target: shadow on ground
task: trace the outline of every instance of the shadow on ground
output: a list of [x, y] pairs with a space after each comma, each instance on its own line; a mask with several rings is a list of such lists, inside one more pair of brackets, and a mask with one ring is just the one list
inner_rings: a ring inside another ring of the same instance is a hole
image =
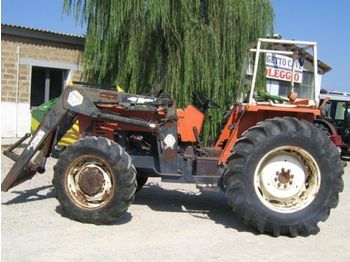
[[345, 167], [348, 163], [349, 161], [350, 163], [350, 156], [341, 156], [342, 161], [345, 162], [344, 165]]
[[[210, 219], [217, 223], [229, 228], [235, 229], [240, 232], [250, 232], [254, 234], [258, 233], [252, 228], [243, 224], [233, 213], [227, 202], [224, 192], [202, 192], [196, 193], [189, 191], [166, 189], [161, 187], [157, 184], [150, 183], [145, 185], [141, 191], [137, 193], [133, 205], [147, 205], [153, 210], [159, 212], [170, 212], [187, 213], [198, 219]], [[51, 185], [48, 185], [28, 190], [18, 191], [12, 191], [12, 193], [18, 194], [16, 197], [3, 203], [3, 205], [9, 205], [29, 202], [43, 200], [54, 197], [53, 189]], [[128, 211], [109, 225], [121, 225], [127, 223], [132, 220], [132, 216]], [[57, 206], [55, 211], [63, 217], [69, 218], [63, 210], [61, 206]]]
[[258, 234], [254, 229], [246, 225], [237, 217], [233, 213], [227, 202], [225, 194], [222, 192], [204, 192], [196, 193], [178, 190], [165, 189], [156, 184], [149, 183], [144, 186], [141, 191], [137, 193], [133, 205], [147, 205], [153, 210], [159, 212], [176, 212], [187, 213], [198, 219], [212, 219], [215, 223], [223, 225], [227, 228], [235, 229], [240, 232], [249, 232], [254, 234]]
[[[14, 194], [18, 194], [17, 196], [12, 199], [2, 203], [4, 205], [18, 204], [23, 203], [35, 201], [43, 200], [54, 197], [54, 194], [52, 189], [52, 185], [48, 185], [46, 186], [39, 187], [32, 189], [28, 190], [16, 191], [12, 191], [10, 192]], [[51, 189], [49, 190], [46, 189]]]

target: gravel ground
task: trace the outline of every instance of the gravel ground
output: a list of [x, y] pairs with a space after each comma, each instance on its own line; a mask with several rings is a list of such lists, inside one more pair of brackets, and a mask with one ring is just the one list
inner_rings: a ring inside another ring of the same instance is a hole
[[[332, 210], [330, 218], [324, 223], [320, 223], [320, 232], [315, 236], [290, 238], [282, 236], [277, 238], [265, 235], [258, 235], [254, 230], [244, 225], [232, 213], [226, 202], [225, 195], [221, 192], [210, 192], [200, 193], [194, 185], [166, 183], [161, 183], [159, 179], [151, 179], [139, 193], [127, 212], [112, 225], [100, 226], [79, 223], [64, 217], [52, 191], [51, 182], [55, 160], [49, 160], [46, 174], [36, 175], [33, 179], [16, 187], [9, 192], [1, 192], [1, 261], [178, 261], [206, 261], [210, 260], [223, 261], [233, 260], [242, 261], [350, 261], [350, 225], [349, 221], [350, 207], [350, 164], [346, 167], [344, 176], [345, 186], [337, 209]], [[2, 155], [1, 160], [2, 180], [13, 163]]]

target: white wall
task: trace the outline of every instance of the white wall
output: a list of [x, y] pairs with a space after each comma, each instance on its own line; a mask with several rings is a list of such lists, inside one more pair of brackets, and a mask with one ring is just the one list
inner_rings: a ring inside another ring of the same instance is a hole
[[[26, 133], [30, 132], [31, 120], [30, 107], [30, 103], [18, 103], [18, 105], [14, 102], [1, 102], [1, 135], [3, 138], [7, 138], [22, 137]], [[15, 116], [17, 111], [17, 117]], [[16, 124], [17, 121], [17, 126]]]

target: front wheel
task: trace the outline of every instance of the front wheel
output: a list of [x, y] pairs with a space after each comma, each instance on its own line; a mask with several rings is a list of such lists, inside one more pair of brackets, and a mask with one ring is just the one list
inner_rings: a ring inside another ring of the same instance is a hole
[[338, 194], [343, 188], [343, 182], [341, 177], [343, 170], [337, 149], [325, 134], [306, 121], [300, 121], [294, 118], [286, 117], [267, 120], [248, 130], [236, 144], [230, 157], [224, 179], [228, 200], [235, 213], [242, 218], [245, 223], [254, 226], [262, 233], [270, 233], [276, 236], [282, 234], [294, 236], [301, 234], [306, 235], [318, 232], [317, 222], [327, 220], [331, 208], [335, 208], [338, 203]]
[[105, 138], [88, 137], [80, 139], [75, 143], [67, 148], [60, 156], [58, 161], [54, 169], [54, 176], [53, 180], [56, 196], [66, 214], [73, 219], [83, 222], [99, 224], [109, 223], [125, 212], [133, 200], [136, 189], [136, 171], [134, 167], [131, 163], [131, 158], [119, 145]]

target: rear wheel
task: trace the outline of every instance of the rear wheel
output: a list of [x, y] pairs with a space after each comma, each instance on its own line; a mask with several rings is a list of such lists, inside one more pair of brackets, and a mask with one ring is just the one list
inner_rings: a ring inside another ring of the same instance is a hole
[[136, 171], [131, 162], [130, 156], [117, 144], [105, 138], [87, 137], [76, 142], [76, 143], [68, 147], [60, 156], [55, 169], [53, 182], [57, 198], [66, 214], [73, 219], [90, 223], [101, 224], [110, 222], [125, 212], [133, 200], [136, 188]]
[[283, 234], [294, 236], [301, 234], [306, 235], [318, 232], [317, 222], [327, 220], [331, 208], [335, 208], [338, 203], [338, 194], [343, 188], [343, 182], [341, 177], [343, 170], [339, 155], [335, 146], [323, 132], [314, 127], [311, 123], [293, 118], [286, 117], [267, 120], [248, 130], [236, 144], [228, 161], [228, 166], [224, 178], [228, 200], [235, 213], [242, 218], [245, 223], [254, 226], [262, 233], [270, 233], [276, 236]]
[[332, 133], [330, 129], [329, 131], [329, 127], [328, 129], [324, 124], [319, 123], [315, 122], [317, 123], [314, 123], [314, 126], [323, 132], [328, 136], [332, 135]]

